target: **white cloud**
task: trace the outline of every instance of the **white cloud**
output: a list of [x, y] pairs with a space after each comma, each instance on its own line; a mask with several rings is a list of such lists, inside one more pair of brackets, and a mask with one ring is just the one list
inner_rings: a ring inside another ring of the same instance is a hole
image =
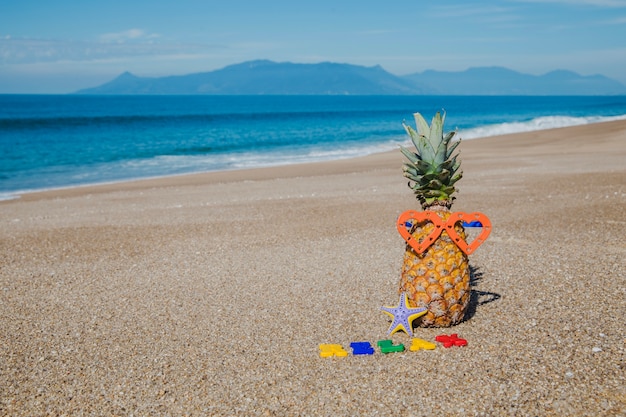
[[473, 5], [470, 7], [461, 7], [457, 4], [437, 4], [432, 7], [433, 16], [434, 15], [441, 18], [463, 18], [479, 16], [484, 16], [506, 14], [511, 12], [510, 7], [494, 6], [487, 6], [483, 5], [477, 6]]
[[[83, 61], [92, 61], [106, 59], [120, 59], [178, 54], [196, 54], [208, 50], [216, 49], [216, 45], [205, 45], [153, 42], [151, 36], [139, 31], [128, 31], [118, 34], [109, 34], [114, 36], [104, 37], [109, 41], [78, 41], [47, 39], [19, 38], [8, 36], [0, 38], [0, 65], [12, 65], [45, 62], [50, 63], [64, 61], [78, 62]], [[137, 40], [131, 42], [125, 40]]]
[[621, 16], [623, 17], [617, 17], [606, 22], [605, 23], [609, 24], [613, 24], [617, 25], [626, 24], [626, 16]]
[[504, 6], [488, 6], [478, 5], [470, 7], [459, 7], [458, 5], [438, 4], [431, 8], [429, 14], [429, 18], [435, 19], [443, 21], [449, 21], [450, 25], [456, 20], [463, 22], [471, 21], [475, 25], [486, 25], [489, 27], [510, 27], [520, 25], [523, 21], [523, 19], [514, 7]]
[[617, 8], [626, 7], [626, 0], [513, 0], [518, 2], [533, 3], [556, 3], [568, 5], [585, 5], [589, 6], [602, 7]]
[[359, 35], [372, 36], [370, 35], [376, 36], [390, 34], [397, 33], [398, 31], [399, 30], [381, 29], [368, 29], [370, 30], [357, 31], [356, 34]]
[[128, 41], [154, 39], [160, 36], [156, 34], [149, 34], [141, 29], [133, 28], [125, 31], [110, 33], [102, 34], [99, 38], [101, 42], [108, 43], [124, 43]]

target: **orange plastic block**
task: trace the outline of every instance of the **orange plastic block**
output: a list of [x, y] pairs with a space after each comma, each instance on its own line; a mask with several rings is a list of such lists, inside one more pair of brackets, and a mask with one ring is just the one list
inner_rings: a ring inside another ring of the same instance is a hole
[[344, 357], [348, 356], [348, 352], [339, 344], [319, 344], [320, 353], [320, 357], [330, 357], [335, 356], [340, 357]]
[[436, 348], [436, 344], [427, 341], [422, 339], [414, 338], [413, 337], [412, 342], [412, 343], [410, 347], [410, 351], [417, 351], [422, 349], [427, 350], [433, 350]]

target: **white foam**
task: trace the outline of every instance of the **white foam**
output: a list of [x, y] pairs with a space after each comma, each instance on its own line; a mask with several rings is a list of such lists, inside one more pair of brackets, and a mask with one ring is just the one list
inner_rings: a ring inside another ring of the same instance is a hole
[[3, 201], [17, 199], [19, 198], [19, 194], [8, 193], [0, 192], [0, 201]]
[[237, 169], [242, 169], [254, 167], [262, 167], [304, 163], [354, 158], [397, 149], [399, 145], [404, 142], [404, 138], [400, 136], [396, 139], [378, 143], [373, 143], [363, 146], [362, 144], [342, 146], [330, 149], [329, 148], [315, 147], [305, 151], [301, 150], [289, 152], [275, 152], [267, 154], [261, 154], [252, 152], [233, 155], [229, 158], [228, 164], [230, 168]]
[[605, 117], [597, 116], [582, 117], [560, 116], [548, 116], [535, 118], [528, 121], [504, 123], [477, 127], [468, 129], [459, 130], [457, 137], [464, 139], [470, 139], [493, 136], [550, 129], [595, 123], [626, 119], [626, 115]]

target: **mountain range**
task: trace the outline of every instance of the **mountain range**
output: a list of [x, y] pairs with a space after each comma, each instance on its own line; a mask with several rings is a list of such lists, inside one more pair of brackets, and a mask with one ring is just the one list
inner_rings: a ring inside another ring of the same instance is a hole
[[195, 95], [199, 94], [212, 95], [621, 95], [626, 94], [626, 86], [617, 81], [601, 75], [583, 76], [571, 71], [557, 70], [539, 76], [522, 73], [501, 67], [481, 67], [455, 72], [429, 70], [403, 76], [392, 75], [380, 66], [368, 67], [348, 64], [324, 62], [315, 64], [281, 63], [265, 60], [256, 60], [228, 66], [218, 70], [193, 74], [152, 78], [138, 76], [125, 72], [109, 82], [93, 88], [79, 90], [75, 94], [96, 94], [129, 95], [134, 94]]

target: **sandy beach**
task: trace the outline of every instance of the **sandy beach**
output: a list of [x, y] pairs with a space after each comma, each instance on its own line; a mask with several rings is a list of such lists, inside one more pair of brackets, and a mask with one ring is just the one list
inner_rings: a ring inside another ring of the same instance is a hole
[[[415, 336], [433, 342], [436, 335], [456, 333], [469, 342], [466, 347], [363, 356], [320, 358], [320, 343], [340, 344], [348, 350], [350, 342], [386, 340], [390, 320], [379, 307], [395, 304], [405, 244], [394, 226], [400, 212], [420, 208], [401, 173], [402, 155], [397, 151], [348, 160], [251, 170], [201, 174], [35, 193], [0, 203], [0, 415], [15, 416], [235, 416], [421, 416], [428, 415], [611, 416], [626, 415], [626, 120], [466, 141], [460, 145], [464, 174], [453, 210], [488, 214], [494, 228], [489, 239], [469, 257], [475, 273], [470, 311], [464, 323], [448, 329], [415, 329]], [[410, 346], [410, 337], [396, 332], [391, 340]]]

